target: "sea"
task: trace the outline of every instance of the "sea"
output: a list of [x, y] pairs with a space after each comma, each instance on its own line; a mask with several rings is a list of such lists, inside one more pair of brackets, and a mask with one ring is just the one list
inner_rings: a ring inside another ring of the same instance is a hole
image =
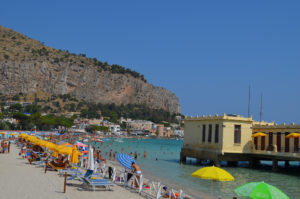
[[[181, 148], [183, 144], [183, 140], [162, 139], [144, 139], [122, 138], [104, 138], [103, 146], [100, 146], [100, 143], [95, 143], [97, 148], [99, 147], [103, 156], [108, 159], [109, 150], [119, 153], [126, 153], [128, 154], [137, 152], [139, 155], [137, 161], [137, 163], [141, 168], [146, 177], [152, 177], [160, 181], [160, 182], [182, 190], [195, 198], [214, 198], [231, 199], [235, 196], [234, 191], [235, 188], [249, 182], [258, 182], [263, 181], [279, 188], [292, 199], [300, 199], [300, 167], [298, 162], [292, 162], [289, 169], [283, 169], [283, 162], [279, 162], [280, 170], [279, 172], [273, 172], [271, 169], [271, 162], [265, 161], [261, 162], [261, 166], [256, 169], [250, 169], [247, 162], [240, 162], [238, 167], [228, 167], [225, 162], [221, 162], [222, 169], [223, 168], [234, 176], [235, 180], [230, 182], [223, 182], [213, 181], [192, 177], [190, 174], [204, 166], [196, 165], [196, 160], [192, 159], [188, 159], [186, 164], [180, 164], [179, 160]], [[146, 151], [147, 157], [143, 157], [145, 151]]]

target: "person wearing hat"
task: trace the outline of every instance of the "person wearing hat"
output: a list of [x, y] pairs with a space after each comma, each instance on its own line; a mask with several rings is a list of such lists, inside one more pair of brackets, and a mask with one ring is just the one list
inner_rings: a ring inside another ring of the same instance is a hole
[[164, 198], [169, 198], [171, 193], [171, 199], [178, 199], [179, 197], [179, 195], [177, 191], [175, 194], [174, 194], [169, 191], [167, 186], [164, 186], [163, 188], [165, 192], [162, 196]]

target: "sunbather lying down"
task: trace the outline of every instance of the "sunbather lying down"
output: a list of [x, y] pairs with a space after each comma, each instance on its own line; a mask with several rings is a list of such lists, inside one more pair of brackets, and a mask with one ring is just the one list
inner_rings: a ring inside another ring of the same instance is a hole
[[40, 161], [40, 159], [37, 154], [36, 154], [32, 152], [31, 152], [30, 156], [28, 158], [29, 164], [32, 164], [33, 161]]
[[44, 152], [43, 148], [42, 147], [38, 145], [34, 145], [32, 148], [33, 151], [38, 152]]
[[53, 160], [50, 162], [53, 166], [58, 167], [67, 167], [69, 165], [69, 161], [68, 160], [62, 161]]

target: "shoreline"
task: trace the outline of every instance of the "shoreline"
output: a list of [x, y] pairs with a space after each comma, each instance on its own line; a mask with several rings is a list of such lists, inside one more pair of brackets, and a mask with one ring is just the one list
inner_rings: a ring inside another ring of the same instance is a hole
[[[81, 182], [77, 180], [67, 181], [67, 189], [66, 193], [63, 193], [63, 182], [64, 178], [58, 176], [58, 172], [48, 171], [45, 175], [43, 167], [39, 167], [35, 165], [29, 165], [27, 159], [23, 159], [18, 154], [20, 149], [14, 144], [12, 144], [10, 154], [0, 154], [0, 174], [2, 179], [7, 179], [0, 182], [1, 189], [0, 196], [8, 199], [12, 198], [35, 199], [43, 198], [48, 199], [58, 198], [56, 199], [78, 199], [87, 198], [92, 199], [102, 197], [109, 199], [118, 198], [140, 199], [147, 198], [146, 194], [139, 195], [136, 191], [132, 189], [124, 188], [123, 186], [115, 185], [112, 191], [96, 190], [95, 192], [87, 190], [80, 190]], [[146, 171], [144, 171], [145, 178], [158, 182], [167, 183], [168, 187], [179, 190], [175, 184], [166, 180], [162, 180]], [[196, 197], [183, 187], [184, 195], [190, 198], [210, 199], [204, 194]], [[123, 169], [117, 162], [108, 161], [107, 166], [111, 165], [117, 169]]]
[[[181, 189], [183, 191], [184, 195], [190, 199], [213, 199], [217, 197], [211, 197], [210, 195], [203, 192], [196, 192], [189, 188], [185, 186], [183, 187], [175, 182], [172, 181], [168, 179], [162, 179], [158, 176], [147, 171], [143, 170], [142, 169], [143, 176], [148, 180], [149, 180], [162, 183], [163, 184], [168, 186], [168, 187], [178, 191]], [[120, 170], [124, 169], [115, 161], [107, 160], [107, 166], [115, 167], [116, 169]]]

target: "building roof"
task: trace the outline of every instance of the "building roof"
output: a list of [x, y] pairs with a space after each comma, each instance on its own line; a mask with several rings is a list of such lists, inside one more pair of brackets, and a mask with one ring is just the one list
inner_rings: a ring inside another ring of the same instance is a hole
[[243, 117], [239, 115], [231, 115], [233, 114], [227, 115], [224, 112], [224, 114], [220, 116], [216, 114], [215, 116], [210, 116], [212, 115], [205, 116], [203, 115], [199, 117], [198, 115], [195, 117], [185, 117], [185, 121], [205, 121], [222, 120], [232, 121], [249, 122], [253, 122], [253, 121], [252, 117], [249, 118]]

